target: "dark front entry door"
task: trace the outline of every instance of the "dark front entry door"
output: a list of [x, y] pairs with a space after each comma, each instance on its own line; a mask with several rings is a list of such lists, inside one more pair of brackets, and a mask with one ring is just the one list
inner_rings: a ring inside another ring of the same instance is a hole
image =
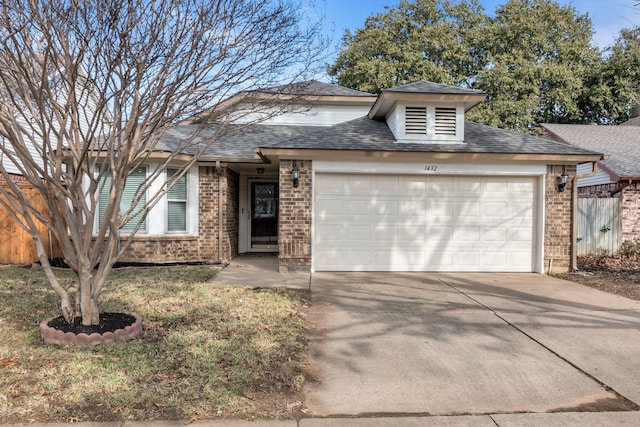
[[251, 217], [251, 249], [257, 250], [278, 249], [278, 182], [251, 182], [251, 204], [252, 208]]

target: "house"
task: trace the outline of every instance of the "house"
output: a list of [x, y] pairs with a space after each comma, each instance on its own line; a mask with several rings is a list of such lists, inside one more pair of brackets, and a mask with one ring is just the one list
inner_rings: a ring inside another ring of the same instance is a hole
[[[152, 262], [225, 261], [240, 253], [278, 252], [280, 271], [454, 271], [545, 272], [551, 265], [556, 272], [569, 269], [572, 250], [572, 180], [562, 183], [562, 176], [574, 177], [577, 165], [602, 160], [602, 155], [582, 148], [465, 121], [465, 112], [485, 99], [483, 92], [422, 81], [386, 90], [377, 96], [321, 82], [305, 82], [300, 109], [264, 120], [261, 124], [240, 127], [212, 145], [187, 175], [182, 193], [172, 198], [184, 214], [179, 227], [170, 231], [166, 227], [169, 208], [161, 203], [147, 216], [147, 228], [137, 235], [128, 252], [128, 259]], [[168, 151], [197, 124], [185, 123], [170, 130], [161, 142]], [[205, 138], [213, 132], [214, 123], [199, 136]], [[273, 88], [264, 94], [278, 93], [282, 88]]]
[[[29, 62], [28, 68], [22, 61], [27, 60], [28, 55], [24, 56], [0, 55], [0, 107], [4, 114], [0, 126], [0, 240], [4, 243], [0, 249], [0, 264], [28, 264], [39, 260], [33, 236], [25, 230], [17, 219], [10, 200], [16, 200], [13, 186], [19, 187], [21, 195], [44, 218], [51, 218], [51, 212], [38, 187], [44, 174], [45, 158], [56, 149], [58, 139], [54, 130], [64, 123], [70, 128], [73, 108], [66, 104], [71, 97], [78, 108], [77, 122], [81, 135], [97, 134], [105, 128], [105, 122], [97, 119], [96, 113], [99, 103], [97, 95], [92, 91], [84, 70], [75, 70], [78, 74], [72, 85], [57, 72], [43, 72], [45, 62], [55, 69], [54, 65], [42, 58]], [[63, 254], [55, 235], [44, 223], [36, 220], [34, 223], [42, 239], [43, 246], [49, 258], [61, 258]], [[63, 120], [48, 107], [54, 103], [69, 116]], [[9, 135], [12, 131], [19, 135], [22, 144], [14, 145]], [[37, 117], [35, 112], [41, 109], [48, 113]], [[110, 120], [111, 116], [103, 111], [102, 117]], [[68, 96], [75, 91], [75, 97]]]
[[637, 118], [631, 118], [626, 125], [614, 126], [550, 124], [543, 124], [542, 127], [554, 140], [580, 148], [605, 153], [607, 158], [599, 161], [595, 174], [588, 174], [592, 170], [590, 164], [579, 164], [577, 168], [578, 175], [590, 175], [578, 180], [578, 197], [605, 198], [615, 197], [622, 199], [622, 241], [640, 241], [640, 135], [639, 128], [629, 123]]

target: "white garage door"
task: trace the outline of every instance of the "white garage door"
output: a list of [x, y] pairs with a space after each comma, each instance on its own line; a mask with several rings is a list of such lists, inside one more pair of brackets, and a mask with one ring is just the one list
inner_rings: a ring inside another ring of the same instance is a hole
[[536, 177], [434, 176], [360, 175], [317, 173], [316, 177], [314, 215], [314, 267], [316, 271], [469, 271], [534, 272], [536, 245], [535, 233]]

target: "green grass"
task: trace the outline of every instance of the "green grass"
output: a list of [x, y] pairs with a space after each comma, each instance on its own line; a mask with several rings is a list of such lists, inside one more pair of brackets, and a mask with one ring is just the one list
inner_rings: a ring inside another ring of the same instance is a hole
[[[50, 346], [42, 342], [37, 327], [44, 318], [59, 316], [57, 296], [49, 288], [41, 270], [9, 267], [2, 267], [0, 273], [0, 423], [176, 419], [211, 419], [221, 417], [288, 417], [292, 401], [298, 399], [304, 378], [302, 370], [306, 349], [304, 309], [308, 295], [301, 291], [224, 286], [207, 282], [216, 272], [209, 267], [179, 267], [117, 270], [113, 272], [100, 300], [100, 311], [135, 311], [144, 318], [143, 335], [132, 341], [90, 348]], [[74, 287], [74, 276], [61, 270], [58, 275], [65, 286]]]

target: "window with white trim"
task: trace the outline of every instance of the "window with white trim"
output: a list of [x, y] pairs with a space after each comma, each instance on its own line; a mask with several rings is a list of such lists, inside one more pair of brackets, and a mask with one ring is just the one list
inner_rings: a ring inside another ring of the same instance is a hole
[[173, 185], [166, 194], [167, 204], [167, 232], [187, 232], [187, 174], [178, 177], [178, 169], [168, 168], [166, 172], [167, 176], [167, 185]]
[[[120, 231], [129, 232], [134, 230], [140, 218], [147, 201], [145, 187], [147, 179], [147, 168], [143, 166], [139, 168], [127, 177], [120, 203], [120, 211], [121, 215], [128, 211], [131, 207], [135, 199], [140, 195], [140, 199], [131, 219], [121, 229]], [[112, 185], [112, 176], [111, 171], [106, 171], [102, 177], [101, 190], [98, 203], [98, 218], [99, 224], [103, 224], [105, 220], [106, 209]], [[147, 222], [145, 218], [140, 226], [138, 232], [145, 232], [147, 229]]]

